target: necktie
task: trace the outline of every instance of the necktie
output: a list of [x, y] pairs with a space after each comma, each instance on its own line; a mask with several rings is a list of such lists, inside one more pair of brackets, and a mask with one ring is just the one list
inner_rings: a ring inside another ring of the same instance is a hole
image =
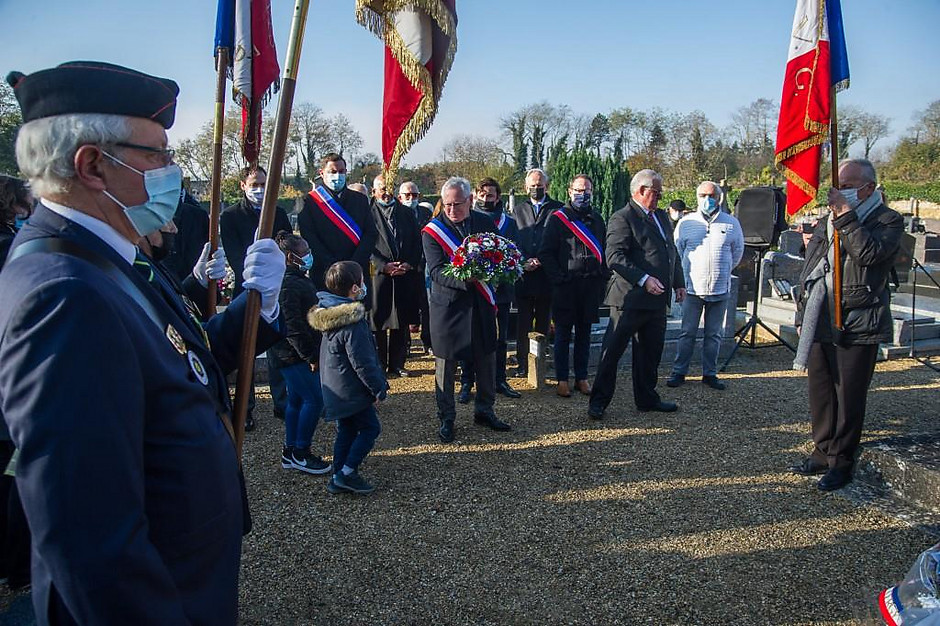
[[179, 315], [189, 323], [191, 329], [197, 331], [196, 335], [203, 338], [204, 343], [208, 346], [208, 338], [199, 320], [198, 310], [189, 298], [176, 292], [161, 276], [159, 271], [145, 255], [138, 251], [133, 265], [144, 278], [161, 296], [166, 303]]

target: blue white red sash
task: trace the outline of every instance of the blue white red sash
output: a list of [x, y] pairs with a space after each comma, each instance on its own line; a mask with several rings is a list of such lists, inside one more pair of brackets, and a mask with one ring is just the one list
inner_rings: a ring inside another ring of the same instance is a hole
[[507, 223], [508, 223], [508, 219], [504, 213], [500, 212], [498, 217], [495, 221], [495, 225], [499, 234], [504, 234], [504, 229]]
[[601, 244], [593, 233], [579, 220], [571, 220], [561, 209], [553, 214], [581, 241], [596, 258], [599, 263], [603, 264], [603, 249]]
[[319, 208], [328, 219], [347, 237], [351, 240], [354, 245], [358, 246], [360, 241], [362, 232], [360, 228], [352, 218], [327, 191], [321, 186], [316, 186], [309, 194]]
[[[456, 250], [462, 243], [459, 237], [448, 228], [443, 222], [438, 219], [433, 219], [421, 230], [430, 235], [441, 247], [450, 260], [453, 260]], [[488, 285], [479, 281], [472, 281], [475, 286], [494, 309], [497, 307], [494, 290]]]

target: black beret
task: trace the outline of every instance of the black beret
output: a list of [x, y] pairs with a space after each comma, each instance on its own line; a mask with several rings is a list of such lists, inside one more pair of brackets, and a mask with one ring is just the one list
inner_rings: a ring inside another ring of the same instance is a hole
[[150, 119], [169, 129], [174, 122], [178, 86], [174, 81], [149, 75], [121, 66], [95, 61], [73, 61], [28, 75], [13, 71], [5, 78], [13, 88], [21, 109], [24, 122], [62, 114], [89, 113], [111, 114]]
[[684, 201], [680, 199], [675, 200], [671, 201], [669, 207], [672, 209], [679, 211], [687, 211], [687, 206]]

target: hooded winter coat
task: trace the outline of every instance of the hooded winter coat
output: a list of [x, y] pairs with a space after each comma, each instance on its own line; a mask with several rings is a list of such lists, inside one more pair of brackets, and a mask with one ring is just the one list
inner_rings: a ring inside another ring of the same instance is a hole
[[369, 326], [365, 308], [362, 303], [321, 290], [317, 295], [320, 304], [309, 312], [308, 320], [313, 328], [323, 334], [320, 349], [320, 371], [322, 392], [325, 408], [325, 420], [339, 420], [363, 411], [376, 401], [386, 398], [388, 384], [378, 358], [374, 338]]

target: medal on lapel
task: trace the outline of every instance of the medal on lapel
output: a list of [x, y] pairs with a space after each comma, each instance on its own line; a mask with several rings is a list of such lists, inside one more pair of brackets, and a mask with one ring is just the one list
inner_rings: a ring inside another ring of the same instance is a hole
[[190, 349], [187, 354], [187, 357], [192, 371], [201, 384], [208, 385], [209, 379], [208, 374], [198, 356]]
[[166, 336], [173, 347], [180, 355], [185, 355], [187, 351], [185, 341], [177, 329], [172, 324], [168, 324], [166, 331]]

